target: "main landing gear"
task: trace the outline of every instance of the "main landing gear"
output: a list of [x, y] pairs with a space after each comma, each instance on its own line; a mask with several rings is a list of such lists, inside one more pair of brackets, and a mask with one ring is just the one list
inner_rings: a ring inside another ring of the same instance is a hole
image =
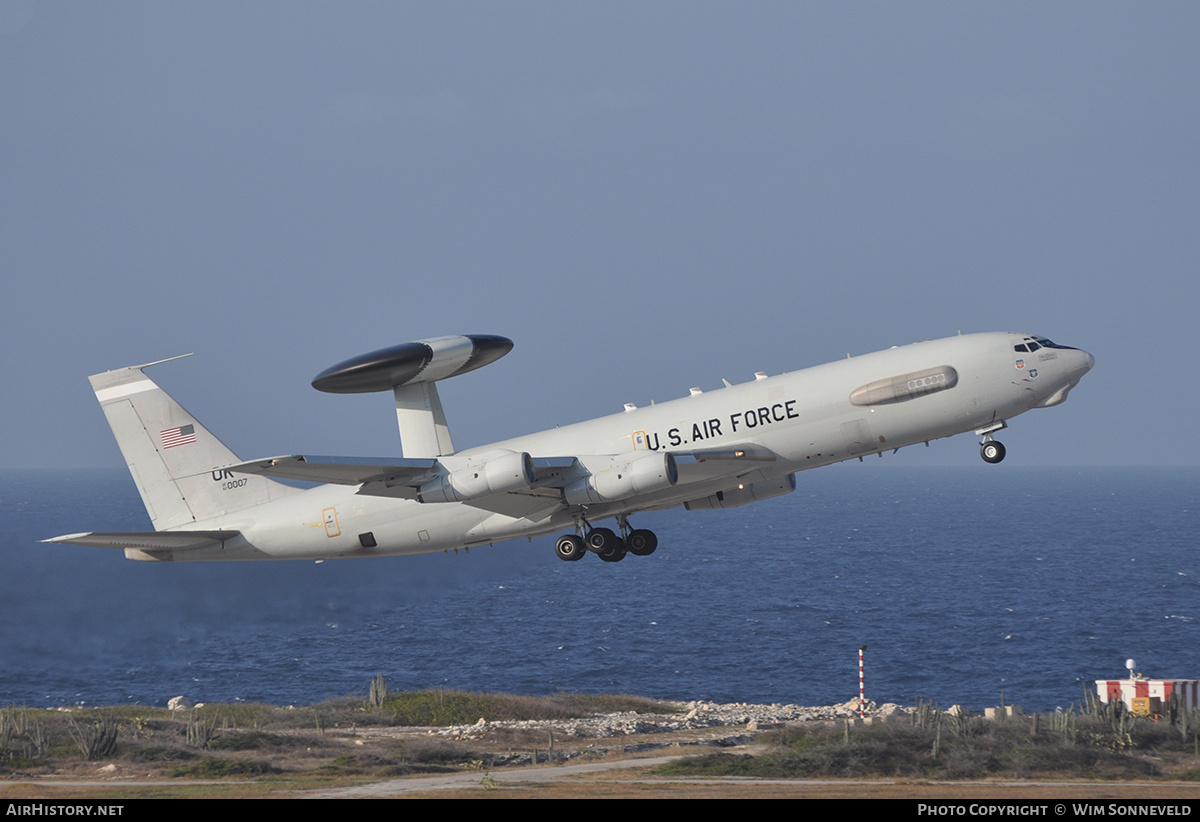
[[594, 528], [584, 519], [580, 517], [576, 532], [586, 530], [583, 536], [576, 534], [564, 534], [555, 541], [555, 554], [564, 561], [578, 561], [589, 551], [596, 553], [605, 562], [619, 562], [629, 553], [639, 556], [650, 555], [657, 547], [657, 538], [653, 531], [646, 529], [630, 529], [627, 520], [623, 517], [618, 517], [618, 524], [621, 530], [621, 537], [610, 528]]

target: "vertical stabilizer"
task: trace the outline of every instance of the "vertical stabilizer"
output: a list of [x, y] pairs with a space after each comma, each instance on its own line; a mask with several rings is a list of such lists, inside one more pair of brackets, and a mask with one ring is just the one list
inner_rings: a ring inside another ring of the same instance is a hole
[[156, 530], [187, 528], [201, 521], [277, 499], [300, 490], [262, 477], [237, 475], [217, 469], [240, 461], [238, 457], [141, 371], [153, 363], [102, 373], [89, 378]]

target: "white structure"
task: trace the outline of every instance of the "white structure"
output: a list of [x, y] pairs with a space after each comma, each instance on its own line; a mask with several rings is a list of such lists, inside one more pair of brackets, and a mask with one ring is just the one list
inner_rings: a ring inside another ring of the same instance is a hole
[[[1168, 703], [1174, 693], [1181, 693], [1185, 709], [1200, 708], [1200, 679], [1159, 679], [1131, 678], [1116, 680], [1096, 680], [1097, 693], [1102, 703], [1106, 704], [1111, 700], [1122, 700], [1128, 708], [1137, 713], [1160, 714], [1164, 705]], [[1134, 700], [1143, 698], [1149, 701], [1136, 706]]]

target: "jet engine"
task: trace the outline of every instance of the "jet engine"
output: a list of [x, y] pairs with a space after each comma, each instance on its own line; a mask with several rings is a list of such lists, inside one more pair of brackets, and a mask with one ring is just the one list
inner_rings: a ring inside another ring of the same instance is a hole
[[[676, 484], [678, 480], [678, 468], [670, 451], [636, 456], [584, 458], [579, 459], [591, 473], [572, 482], [563, 488], [564, 500], [571, 505], [585, 505], [626, 499], [635, 495], [666, 489]], [[607, 465], [597, 470], [593, 469], [591, 463], [607, 459]]]
[[532, 485], [536, 478], [531, 456], [526, 452], [516, 452], [505, 450], [496, 450], [463, 458], [443, 457], [438, 460], [438, 465], [444, 473], [420, 486], [417, 497], [420, 502], [427, 503], [464, 501], [494, 494], [526, 490]]

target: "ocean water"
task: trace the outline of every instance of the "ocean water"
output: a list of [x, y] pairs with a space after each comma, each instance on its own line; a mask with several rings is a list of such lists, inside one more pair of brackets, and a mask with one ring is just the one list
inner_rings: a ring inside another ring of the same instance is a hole
[[858, 695], [857, 648], [865, 644], [867, 697], [908, 704], [919, 698], [979, 708], [1005, 700], [1035, 711], [1076, 703], [1093, 679], [1120, 677], [1130, 656], [1149, 677], [1200, 677], [1200, 553], [1197, 549], [1200, 469], [1046, 469], [1014, 465], [926, 469], [855, 462], [800, 474], [794, 495], [729, 511], [644, 514], [634, 523], [657, 530], [661, 544], [654, 556], [608, 564], [591, 555], [576, 564], [555, 559], [550, 537], [443, 555], [314, 563], [136, 563], [111, 550], [38, 544], [37, 539], [77, 531], [148, 529], [149, 524], [132, 483], [124, 471], [0, 473], [0, 507], [7, 521], [0, 546], [0, 702], [34, 705], [137, 703], [161, 705], [180, 693], [196, 701], [263, 701], [297, 705], [367, 691], [371, 676], [381, 671], [393, 690], [437, 687], [542, 694], [560, 691], [634, 693], [663, 698], [830, 704]]

